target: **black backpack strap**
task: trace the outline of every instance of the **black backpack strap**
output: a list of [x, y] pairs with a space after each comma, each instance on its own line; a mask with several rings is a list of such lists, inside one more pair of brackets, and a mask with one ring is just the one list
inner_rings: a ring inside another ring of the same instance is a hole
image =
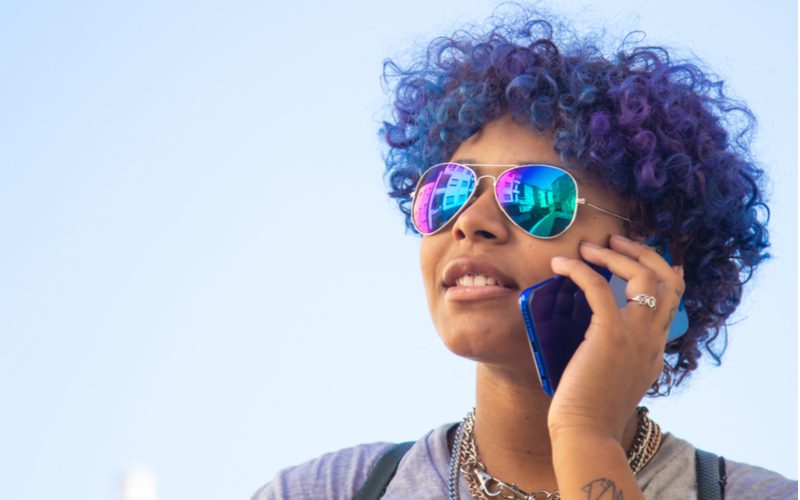
[[388, 485], [395, 474], [400, 461], [414, 443], [412, 440], [408, 442], [399, 443], [390, 448], [378, 461], [371, 471], [364, 484], [353, 499], [355, 500], [377, 500], [383, 495]]
[[698, 500], [724, 500], [724, 493], [727, 480], [724, 458], [703, 450], [696, 449], [696, 474], [697, 480]]

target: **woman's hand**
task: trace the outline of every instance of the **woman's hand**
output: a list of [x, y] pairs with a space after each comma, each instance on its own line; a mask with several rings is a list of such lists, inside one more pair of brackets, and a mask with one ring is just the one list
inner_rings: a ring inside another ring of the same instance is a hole
[[676, 312], [684, 288], [681, 267], [672, 268], [665, 260], [649, 247], [615, 235], [610, 240], [611, 249], [585, 243], [580, 246], [580, 254], [585, 260], [602, 266], [627, 281], [626, 294], [629, 299], [641, 293], [656, 297], [656, 309], [631, 301], [619, 310], [610, 286], [604, 278], [579, 259], [556, 257], [552, 260], [552, 269], [557, 273], [571, 278], [584, 292], [593, 314], [584, 339], [568, 364], [560, 380], [548, 413], [548, 423], [553, 453], [553, 463], [563, 500], [583, 499], [596, 500], [608, 498], [643, 499], [643, 495], [627, 462], [623, 441], [624, 429], [636, 406], [663, 370], [663, 355], [670, 324]]
[[669, 329], [685, 287], [680, 266], [672, 267], [651, 248], [620, 236], [612, 236], [609, 249], [584, 242], [580, 248], [581, 258], [604, 267], [628, 282], [625, 295], [631, 298], [641, 293], [656, 297], [656, 309], [631, 301], [619, 310], [608, 281], [578, 258], [555, 257], [552, 261], [552, 271], [570, 278], [583, 290], [593, 313], [590, 325], [581, 344], [562, 375], [548, 414], [548, 423], [552, 439], [569, 432], [596, 437], [611, 437], [621, 444], [625, 425], [647, 390], [662, 372], [664, 349]]

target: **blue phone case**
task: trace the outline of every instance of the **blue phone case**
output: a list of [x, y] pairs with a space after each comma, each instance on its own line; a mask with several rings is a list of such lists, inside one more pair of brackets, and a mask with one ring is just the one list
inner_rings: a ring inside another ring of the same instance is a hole
[[[561, 376], [568, 362], [582, 341], [591, 319], [592, 312], [581, 289], [568, 278], [561, 276], [554, 276], [523, 291], [520, 296], [519, 302], [529, 342], [541, 384], [545, 392], [550, 396], [554, 394]], [[627, 301], [625, 293], [626, 282], [606, 269], [587, 263], [608, 280], [614, 294], [618, 307], [623, 307]], [[688, 317], [681, 299], [676, 315], [671, 325], [667, 341], [671, 341], [683, 335], [688, 329]], [[662, 256], [671, 264], [668, 246], [664, 245]]]

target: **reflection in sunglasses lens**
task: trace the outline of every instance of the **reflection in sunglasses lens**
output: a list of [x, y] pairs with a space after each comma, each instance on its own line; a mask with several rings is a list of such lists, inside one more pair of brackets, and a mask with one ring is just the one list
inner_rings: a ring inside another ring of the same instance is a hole
[[498, 179], [495, 188], [498, 199], [503, 209], [516, 224], [529, 233], [537, 237], [550, 238], [563, 233], [572, 223], [576, 209], [576, 186], [573, 179], [563, 170], [551, 167], [538, 165], [521, 167], [507, 171]]
[[442, 164], [434, 167], [427, 171], [419, 183], [414, 198], [412, 209], [412, 218], [415, 226], [423, 234], [433, 233], [448, 223], [451, 218], [460, 210], [467, 201], [475, 188], [475, 175], [469, 168], [455, 164]]

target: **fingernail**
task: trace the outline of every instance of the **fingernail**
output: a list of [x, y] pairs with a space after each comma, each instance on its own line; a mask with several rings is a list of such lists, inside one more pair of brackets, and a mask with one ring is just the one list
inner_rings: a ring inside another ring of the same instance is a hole
[[585, 241], [580, 243], [584, 246], [585, 246], [593, 248], [601, 248], [600, 246], [594, 243]]
[[618, 235], [614, 235], [614, 237], [624, 242], [630, 242], [631, 240], [625, 237], [626, 236]]
[[551, 258], [551, 264], [555, 265], [559, 265], [565, 262], [566, 262], [567, 258], [560, 256], [556, 256]]

